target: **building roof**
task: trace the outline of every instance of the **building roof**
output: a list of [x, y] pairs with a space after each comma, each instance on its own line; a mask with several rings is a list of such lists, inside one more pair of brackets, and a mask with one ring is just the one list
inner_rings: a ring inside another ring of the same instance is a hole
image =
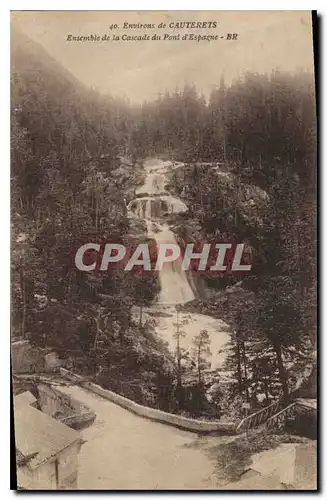
[[15, 404], [14, 414], [16, 447], [19, 457], [29, 457], [36, 453], [38, 454], [29, 460], [29, 466], [36, 467], [73, 443], [80, 439], [80, 434], [67, 426], [44, 413], [29, 405], [21, 404]]

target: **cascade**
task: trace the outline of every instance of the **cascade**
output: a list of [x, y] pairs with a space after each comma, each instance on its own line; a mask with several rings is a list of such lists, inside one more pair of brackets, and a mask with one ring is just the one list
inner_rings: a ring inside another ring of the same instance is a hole
[[[177, 321], [184, 325], [184, 335], [180, 340], [181, 346], [187, 350], [191, 348], [194, 337], [202, 330], [206, 330], [210, 337], [213, 356], [209, 358], [212, 368], [217, 368], [221, 366], [225, 356], [220, 351], [230, 338], [228, 326], [221, 320], [203, 314], [195, 313], [177, 312], [176, 306], [184, 304], [195, 299], [195, 296], [186, 272], [181, 267], [181, 262], [176, 261], [171, 263], [166, 263], [159, 272], [159, 278], [161, 289], [156, 301], [149, 309], [149, 319], [156, 315], [156, 324], [155, 328], [159, 336], [166, 341], [173, 352], [176, 348], [176, 342], [174, 336]], [[170, 243], [177, 244], [177, 239], [167, 219], [167, 215], [186, 212], [188, 208], [183, 201], [171, 195], [166, 188], [168, 181], [168, 174], [172, 169], [182, 167], [182, 163], [163, 162], [162, 160], [153, 159], [143, 163], [146, 174], [144, 184], [136, 190], [136, 198], [129, 203], [128, 208], [129, 216], [138, 218], [144, 221], [147, 229], [147, 236], [155, 240], [157, 244], [164, 243]], [[147, 311], [144, 311], [143, 316], [147, 317]]]
[[[130, 216], [135, 216], [143, 220], [146, 224], [148, 237], [156, 240], [157, 244], [164, 243], [172, 243], [177, 244], [176, 238], [173, 232], [165, 222], [165, 215], [170, 214], [186, 212], [188, 209], [184, 202], [179, 199], [174, 197], [166, 190], [165, 185], [169, 182], [164, 172], [162, 160], [154, 164], [152, 163], [150, 168], [145, 165], [145, 169], [147, 173], [144, 185], [136, 190], [137, 197], [129, 203], [128, 208]], [[157, 303], [171, 305], [183, 304], [195, 298], [193, 291], [189, 283], [186, 273], [181, 267], [181, 262], [167, 263], [159, 272], [159, 277], [161, 288]], [[156, 173], [157, 169], [162, 173]]]

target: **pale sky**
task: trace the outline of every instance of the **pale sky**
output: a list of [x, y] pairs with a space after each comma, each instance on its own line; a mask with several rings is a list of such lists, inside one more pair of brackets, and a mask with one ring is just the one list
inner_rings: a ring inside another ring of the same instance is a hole
[[[95, 11], [26, 11], [12, 13], [12, 24], [42, 46], [83, 83], [103, 93], [127, 98], [136, 103], [145, 99], [149, 100], [166, 91], [172, 91], [188, 83], [193, 83], [207, 96], [223, 74], [227, 84], [247, 70], [262, 73], [269, 73], [274, 69], [293, 71], [300, 69], [313, 72], [313, 51], [311, 13], [298, 11], [200, 11], [141, 12]], [[67, 42], [67, 34], [88, 36], [92, 34], [131, 35], [178, 34], [182, 37], [185, 33], [220, 35], [238, 33], [238, 41], [222, 39], [215, 41], [131, 41]], [[110, 30], [109, 26], [116, 23], [121, 26], [125, 23], [167, 23], [180, 21], [217, 21], [217, 29], [158, 29]]]

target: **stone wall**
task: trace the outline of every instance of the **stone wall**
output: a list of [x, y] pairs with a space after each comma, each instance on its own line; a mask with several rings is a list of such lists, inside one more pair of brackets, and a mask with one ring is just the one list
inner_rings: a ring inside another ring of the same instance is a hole
[[80, 447], [80, 442], [76, 442], [67, 448], [61, 451], [58, 458], [58, 463], [59, 485], [58, 489], [62, 489], [69, 490], [77, 488], [78, 474], [78, 454]]
[[295, 461], [295, 475], [294, 482], [293, 486], [297, 489], [302, 490], [317, 490], [317, 463], [318, 459], [317, 450], [317, 441], [311, 441], [307, 443], [301, 444], [296, 448]]
[[[22, 466], [17, 468], [17, 483], [19, 487], [29, 490], [69, 490], [77, 488], [78, 465], [77, 458], [80, 447], [80, 442], [77, 441], [63, 450], [54, 457], [51, 458], [34, 469], [28, 465]], [[56, 477], [56, 460], [57, 462], [58, 477]]]
[[44, 384], [39, 384], [37, 388], [39, 397], [38, 402], [40, 409], [45, 413], [59, 420], [69, 426], [75, 429], [80, 429], [89, 425], [93, 422], [96, 416], [95, 412], [83, 404], [60, 391], [60, 390]]
[[55, 470], [55, 464], [54, 460], [50, 460], [37, 467], [33, 468], [28, 465], [22, 466], [17, 467], [17, 485], [21, 488], [28, 490], [55, 490], [57, 487], [56, 483]]

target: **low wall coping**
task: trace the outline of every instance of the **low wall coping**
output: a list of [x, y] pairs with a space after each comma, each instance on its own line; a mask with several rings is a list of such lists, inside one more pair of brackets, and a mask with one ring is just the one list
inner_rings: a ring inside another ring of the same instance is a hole
[[156, 422], [173, 426], [187, 431], [206, 434], [208, 433], [223, 434], [235, 434], [237, 423], [229, 422], [218, 422], [220, 421], [211, 422], [193, 419], [174, 414], [169, 413], [156, 409], [144, 406], [109, 390], [105, 389], [98, 385], [87, 381], [81, 376], [72, 373], [65, 369], [61, 368], [60, 371], [63, 376], [79, 384], [84, 388], [124, 408], [133, 413]]

